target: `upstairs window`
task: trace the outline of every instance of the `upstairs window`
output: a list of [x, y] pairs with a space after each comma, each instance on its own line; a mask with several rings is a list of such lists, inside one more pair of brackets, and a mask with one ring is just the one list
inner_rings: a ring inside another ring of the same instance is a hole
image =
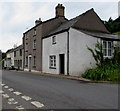
[[14, 51], [14, 57], [16, 57], [16, 51]]
[[25, 51], [28, 51], [28, 43], [26, 43], [25, 47]]
[[56, 68], [56, 56], [54, 55], [52, 56], [50, 56], [50, 68]]
[[112, 42], [110, 41], [105, 41], [104, 39], [103, 44], [103, 53], [104, 57], [111, 57], [112, 55]]
[[53, 36], [52, 39], [52, 44], [56, 44], [56, 36]]
[[33, 43], [33, 49], [36, 49], [36, 40], [34, 40]]
[[36, 35], [36, 29], [34, 29], [33, 36]]
[[20, 56], [22, 56], [22, 49], [20, 49]]

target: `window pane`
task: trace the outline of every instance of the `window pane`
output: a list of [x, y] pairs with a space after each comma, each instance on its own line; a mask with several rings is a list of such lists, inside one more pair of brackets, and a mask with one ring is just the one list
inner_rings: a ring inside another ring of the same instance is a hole
[[103, 51], [103, 55], [106, 56], [107, 56], [107, 50], [105, 48]]
[[103, 41], [103, 48], [107, 48], [107, 42], [105, 41]]
[[111, 49], [108, 49], [108, 56], [112, 56], [112, 53]]
[[112, 47], [112, 43], [110, 42], [108, 42], [108, 48], [111, 49]]

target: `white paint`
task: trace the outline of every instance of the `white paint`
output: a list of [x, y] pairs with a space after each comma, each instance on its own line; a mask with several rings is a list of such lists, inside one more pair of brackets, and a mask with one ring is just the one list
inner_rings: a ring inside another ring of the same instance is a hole
[[10, 92], [15, 91], [13, 90], [15, 89], [12, 88], [8, 89]]
[[24, 71], [29, 71], [29, 69], [24, 69]]
[[15, 91], [17, 92], [12, 92], [16, 95], [21, 95], [23, 93], [19, 92]]
[[32, 104], [38, 108], [40, 108], [44, 106], [44, 105], [37, 101], [34, 101], [30, 103]]
[[[43, 49], [42, 56], [42, 64], [43, 62], [42, 67], [42, 71], [48, 73], [58, 74], [60, 73], [59, 68], [59, 54], [64, 54], [65, 58], [65, 74], [67, 74], [67, 65], [66, 67], [67, 63], [67, 32], [62, 33], [57, 35], [55, 35], [56, 37], [56, 44], [52, 44], [52, 37], [54, 36], [51, 36], [47, 38], [43, 39], [43, 46], [41, 47], [43, 47], [42, 51]], [[49, 56], [52, 56], [50, 55], [55, 55], [56, 57], [56, 69], [50, 69], [49, 63], [50, 59], [49, 61]]]
[[0, 89], [0, 94], [3, 94], [5, 92], [1, 90]]
[[87, 48], [87, 46], [93, 49], [95, 46], [95, 45], [99, 39], [88, 35], [81, 32], [72, 28], [68, 31], [70, 32], [69, 35], [70, 33], [69, 38], [70, 36], [69, 41], [69, 45], [70, 43], [69, 48], [70, 51], [69, 56], [69, 71], [70, 75], [76, 76], [74, 75], [78, 76], [85, 72], [87, 69], [91, 68], [96, 67], [94, 58], [93, 57], [91, 53]]
[[5, 86], [5, 84], [1, 84], [1, 86]]
[[8, 87], [9, 86], [5, 86], [3, 87], [7, 89]]
[[21, 106], [16, 106], [16, 109], [23, 110], [21, 109], [25, 109]]
[[21, 98], [26, 100], [27, 101], [32, 100], [30, 99], [33, 99], [28, 96], [22, 96]]
[[9, 98], [9, 95], [7, 94], [3, 94], [1, 95], [5, 98]]
[[7, 100], [9, 101], [15, 101], [14, 98], [10, 98], [10, 99]]
[[[89, 69], [90, 68], [96, 67], [94, 58], [93, 57], [91, 53], [87, 48], [87, 46], [91, 48], [94, 48], [96, 43], [97, 43], [98, 38], [93, 37], [83, 33], [75, 29], [71, 28], [69, 30], [69, 75], [78, 76], [85, 72], [85, 70]], [[42, 64], [42, 71], [48, 73], [58, 74], [61, 72], [59, 71], [60, 67], [59, 54], [65, 54], [65, 75], [67, 75], [67, 41], [68, 33], [66, 32], [62, 32], [64, 33], [57, 34], [56, 37], [56, 44], [52, 45], [52, 36], [51, 36], [47, 38], [43, 39], [43, 44], [42, 54], [42, 58], [43, 56], [42, 61], [43, 59]], [[56, 55], [56, 69], [50, 69], [49, 66], [49, 56], [51, 55]]]
[[17, 104], [19, 103], [16, 101], [11, 101], [13, 102], [8, 101], [8, 104], [11, 104], [9, 105], [14, 104], [14, 105]]
[[9, 99], [8, 100], [8, 104], [18, 104], [18, 102], [13, 99], [15, 98], [11, 98]]

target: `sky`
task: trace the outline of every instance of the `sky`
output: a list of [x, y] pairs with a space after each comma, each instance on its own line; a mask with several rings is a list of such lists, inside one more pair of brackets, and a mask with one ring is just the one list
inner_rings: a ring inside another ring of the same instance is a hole
[[2, 50], [2, 52], [6, 52], [7, 50], [13, 48], [15, 44], [16, 45], [18, 46], [22, 44], [22, 41], [23, 33], [34, 26], [35, 24], [35, 20], [41, 18], [42, 21], [46, 21], [47, 20], [55, 17], [55, 8], [59, 2], [60, 3], [63, 4], [65, 8], [65, 17], [69, 19], [71, 19], [83, 13], [92, 8], [94, 8], [95, 11], [102, 20], [107, 20], [111, 17], [113, 18], [111, 19], [116, 19], [118, 16], [118, 11], [120, 17], [120, 4], [119, 0], [43, 0], [45, 1], [37, 0], [0, 0], [0, 43], [0, 50]]

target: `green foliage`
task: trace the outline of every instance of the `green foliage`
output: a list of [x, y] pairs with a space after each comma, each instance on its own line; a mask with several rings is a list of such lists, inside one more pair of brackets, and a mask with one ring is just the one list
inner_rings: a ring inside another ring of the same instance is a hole
[[112, 20], [110, 16], [110, 19], [107, 21], [105, 21], [105, 25], [108, 30], [112, 33], [120, 31], [120, 18], [119, 16], [116, 20]]
[[98, 66], [102, 66], [104, 58], [103, 58], [102, 45], [102, 44], [97, 41], [97, 44], [95, 45], [95, 49], [92, 49], [88, 47], [88, 49], [92, 54], [96, 62], [97, 67]]
[[97, 43], [95, 48], [94, 50], [90, 48], [88, 48], [92, 54], [97, 63], [97, 65], [98, 67], [92, 69], [88, 69], [82, 76], [82, 77], [93, 80], [100, 81], [98, 80], [109, 81], [114, 81], [118, 82], [119, 81], [120, 83], [120, 49], [119, 47], [115, 47], [114, 54], [113, 53], [113, 58], [109, 59], [109, 58], [104, 59], [103, 56], [101, 49], [101, 45], [98, 44], [100, 43]]

